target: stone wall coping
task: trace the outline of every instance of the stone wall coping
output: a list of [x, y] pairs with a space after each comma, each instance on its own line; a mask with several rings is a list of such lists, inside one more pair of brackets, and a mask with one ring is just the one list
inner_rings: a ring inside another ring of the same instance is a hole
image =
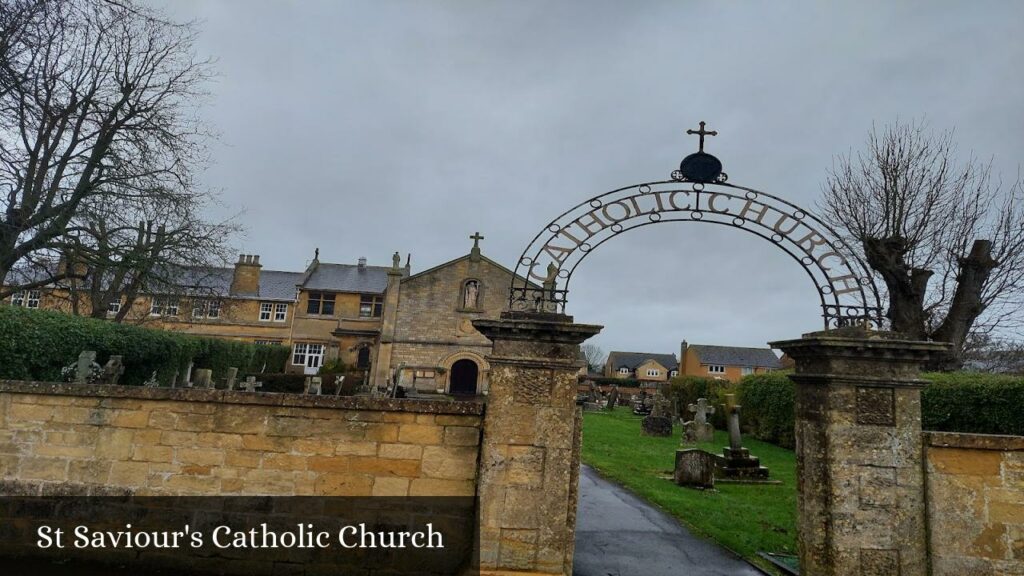
[[965, 433], [947, 432], [925, 431], [924, 435], [926, 445], [934, 447], [957, 448], [1005, 451], [1024, 451], [1024, 436]]
[[359, 396], [319, 396], [290, 393], [253, 392], [229, 390], [130, 386], [126, 385], [105, 385], [28, 381], [0, 380], [0, 393], [32, 394], [45, 395], [196, 402], [211, 402], [229, 404], [320, 408], [346, 410], [405, 412], [454, 415], [483, 415], [484, 402], [476, 400], [457, 401], [410, 399], [378, 398]]
[[844, 348], [848, 347], [886, 349], [901, 349], [917, 351], [935, 352], [947, 350], [950, 345], [942, 342], [908, 340], [900, 334], [889, 332], [864, 332], [857, 335], [836, 330], [805, 334], [804, 338], [769, 342], [769, 347], [782, 349], [812, 347]]

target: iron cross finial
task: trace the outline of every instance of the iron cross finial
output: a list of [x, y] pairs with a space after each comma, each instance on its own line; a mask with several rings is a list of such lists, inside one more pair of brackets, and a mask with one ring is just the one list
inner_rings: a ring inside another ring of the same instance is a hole
[[705, 122], [700, 120], [699, 126], [699, 130], [688, 129], [686, 134], [691, 135], [695, 134], [699, 135], [699, 151], [703, 153], [704, 141], [705, 136], [714, 136], [718, 135], [718, 131], [705, 131]]
[[474, 244], [473, 248], [477, 249], [480, 247], [478, 246], [479, 240], [486, 238], [479, 234], [479, 232], [475, 232], [473, 236], [472, 234], [469, 238], [474, 240]]

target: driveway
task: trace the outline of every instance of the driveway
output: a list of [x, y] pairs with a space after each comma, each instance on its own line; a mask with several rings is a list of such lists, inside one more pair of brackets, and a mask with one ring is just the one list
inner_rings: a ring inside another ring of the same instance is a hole
[[589, 466], [581, 466], [574, 566], [574, 576], [763, 576], [762, 572], [713, 542], [696, 537], [674, 519], [615, 484], [603, 479]]

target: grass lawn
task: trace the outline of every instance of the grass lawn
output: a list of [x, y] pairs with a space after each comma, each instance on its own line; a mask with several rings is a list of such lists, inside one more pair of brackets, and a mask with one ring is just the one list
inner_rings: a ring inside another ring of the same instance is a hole
[[[751, 439], [744, 439], [744, 446], [770, 470], [770, 479], [782, 481], [782, 485], [750, 485], [717, 483], [714, 491], [706, 491], [676, 486], [671, 479], [676, 449], [680, 447], [680, 432], [677, 425], [674, 437], [662, 438], [641, 436], [640, 417], [632, 415], [628, 408], [620, 407], [611, 413], [584, 412], [582, 460], [606, 477], [624, 486], [678, 518], [696, 533], [714, 540], [762, 567], [769, 567], [768, 563], [755, 555], [759, 551], [796, 554], [796, 514], [795, 455], [792, 451]], [[702, 449], [721, 455], [722, 447], [729, 445], [725, 431], [715, 431], [715, 442], [696, 445]]]

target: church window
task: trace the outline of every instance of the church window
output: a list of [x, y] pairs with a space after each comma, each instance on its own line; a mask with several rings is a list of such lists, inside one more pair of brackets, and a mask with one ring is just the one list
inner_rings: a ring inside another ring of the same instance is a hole
[[334, 315], [335, 294], [331, 293], [315, 292], [310, 292], [307, 308], [307, 313], [311, 314], [326, 315]]
[[287, 316], [288, 304], [286, 303], [276, 303], [274, 310], [274, 322], [284, 322]]
[[260, 303], [259, 321], [269, 321], [271, 318], [271, 314], [273, 307], [273, 303], [267, 302]]
[[720, 374], [725, 373], [725, 365], [708, 365], [708, 372], [711, 373]]
[[382, 317], [383, 297], [378, 295], [365, 294], [361, 296], [359, 316], [363, 318], [378, 317]]

